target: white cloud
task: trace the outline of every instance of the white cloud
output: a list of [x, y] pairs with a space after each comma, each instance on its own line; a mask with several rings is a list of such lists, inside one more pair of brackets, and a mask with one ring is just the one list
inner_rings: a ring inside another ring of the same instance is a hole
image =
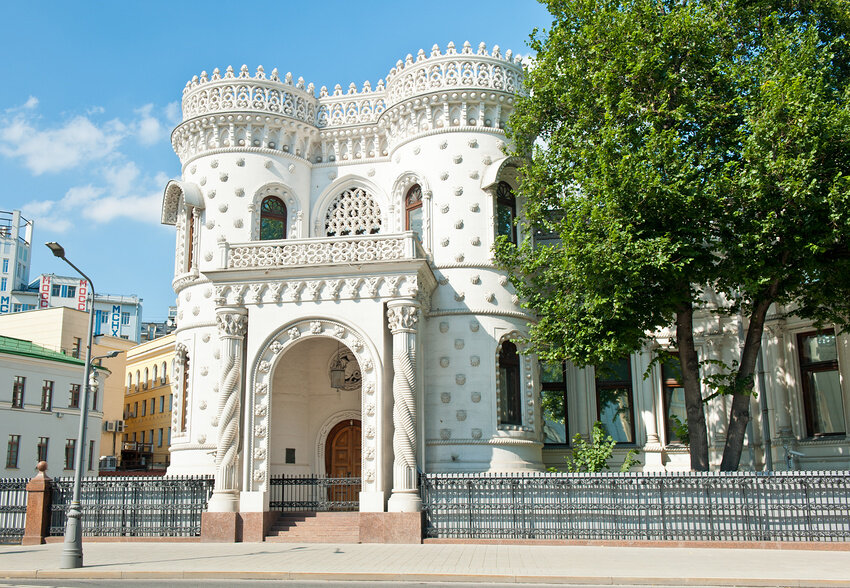
[[46, 172], [57, 172], [74, 168], [85, 162], [102, 159], [114, 153], [126, 133], [126, 126], [118, 120], [109, 121], [99, 126], [86, 117], [77, 116], [67, 121], [61, 126], [49, 129], [38, 129], [28, 107], [27, 115], [19, 114], [10, 119], [0, 119], [0, 153], [8, 157], [22, 159], [25, 166], [36, 176]]
[[181, 122], [182, 118], [181, 104], [177, 100], [168, 104], [165, 109], [165, 113], [166, 119], [170, 124], [171, 126], [175, 126]]
[[164, 135], [164, 128], [156, 117], [152, 115], [153, 104], [148, 104], [139, 109], [134, 112], [139, 115], [139, 119], [135, 125], [135, 132], [138, 139], [143, 145], [151, 145], [159, 141]]

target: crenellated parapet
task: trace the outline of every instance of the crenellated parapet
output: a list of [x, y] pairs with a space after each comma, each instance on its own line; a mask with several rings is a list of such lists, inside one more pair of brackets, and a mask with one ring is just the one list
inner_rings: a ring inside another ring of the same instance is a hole
[[428, 55], [422, 50], [399, 61], [386, 78], [373, 87], [367, 80], [359, 90], [353, 82], [345, 91], [338, 83], [330, 93], [324, 86], [316, 97], [315, 87], [288, 73], [281, 77], [276, 68], [268, 75], [261, 65], [253, 75], [245, 64], [237, 71], [229, 66], [223, 74], [216, 68], [210, 76], [204, 72], [187, 83], [183, 93], [183, 122], [172, 134], [173, 146], [184, 165], [196, 156], [211, 152], [242, 150], [266, 150], [285, 153], [316, 163], [338, 163], [386, 157], [393, 148], [408, 138], [423, 133], [444, 130], [491, 130], [499, 133], [512, 109], [514, 93], [521, 90], [523, 73], [520, 59], [507, 50], [503, 55], [497, 45], [490, 52], [482, 42], [475, 51], [467, 41], [459, 51], [452, 42], [443, 51], [435, 44]]

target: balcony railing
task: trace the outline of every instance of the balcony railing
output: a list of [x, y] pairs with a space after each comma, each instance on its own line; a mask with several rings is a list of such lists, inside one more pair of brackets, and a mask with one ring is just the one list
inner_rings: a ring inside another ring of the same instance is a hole
[[424, 258], [424, 252], [413, 232], [395, 233], [397, 234], [349, 236], [323, 238], [293, 239], [230, 244], [226, 242], [220, 242], [219, 269], [248, 269], [298, 267], [306, 267], [324, 265], [394, 261]]

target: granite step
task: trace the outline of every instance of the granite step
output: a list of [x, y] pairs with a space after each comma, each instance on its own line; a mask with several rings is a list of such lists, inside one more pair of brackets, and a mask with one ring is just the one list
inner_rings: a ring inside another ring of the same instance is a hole
[[347, 543], [359, 543], [359, 512], [315, 512], [303, 513], [282, 513], [270, 529], [265, 541], [274, 542]]

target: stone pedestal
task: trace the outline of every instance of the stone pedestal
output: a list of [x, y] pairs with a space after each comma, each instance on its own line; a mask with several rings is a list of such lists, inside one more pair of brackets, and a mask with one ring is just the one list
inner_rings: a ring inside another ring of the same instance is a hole
[[360, 512], [360, 543], [369, 543], [418, 544], [422, 542], [423, 522], [423, 512], [400, 512], [372, 513]]
[[201, 522], [201, 542], [229, 543], [233, 543], [237, 541], [239, 537], [241, 529], [241, 521], [238, 513], [234, 512], [203, 512]]
[[50, 479], [46, 474], [47, 462], [42, 461], [37, 464], [38, 474], [26, 485], [27, 495], [27, 505], [25, 531], [21, 545], [38, 545], [44, 543], [49, 531], [51, 500], [51, 490]]

